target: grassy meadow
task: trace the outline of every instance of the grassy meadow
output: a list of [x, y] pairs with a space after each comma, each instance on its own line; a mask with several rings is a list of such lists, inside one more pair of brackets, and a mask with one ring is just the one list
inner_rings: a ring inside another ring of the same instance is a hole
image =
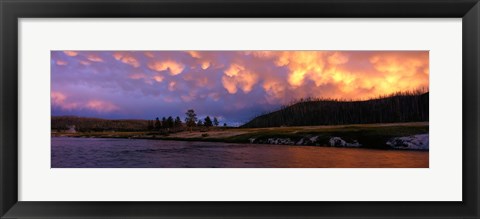
[[124, 132], [114, 131], [65, 133], [52, 133], [52, 136], [85, 137], [106, 138], [150, 139], [192, 141], [220, 142], [237, 143], [268, 143], [270, 139], [288, 139], [292, 142], [298, 142], [304, 139], [315, 138], [315, 141], [310, 143], [306, 142], [301, 145], [310, 145], [327, 146], [331, 137], [339, 137], [348, 142], [356, 141], [369, 148], [386, 148], [385, 142], [390, 138], [428, 133], [428, 122], [414, 122], [412, 123], [363, 124], [355, 125], [316, 126], [281, 127], [263, 128], [234, 128], [212, 127], [206, 129], [187, 131], [189, 130], [172, 133], [161, 133], [153, 131], [138, 131]]

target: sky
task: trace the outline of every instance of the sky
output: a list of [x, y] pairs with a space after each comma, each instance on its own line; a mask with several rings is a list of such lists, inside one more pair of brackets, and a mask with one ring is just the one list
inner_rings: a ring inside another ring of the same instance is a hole
[[281, 106], [302, 98], [332, 98], [350, 100], [363, 100], [402, 91], [410, 91], [429, 88], [429, 51], [51, 51], [51, 101], [52, 115], [69, 115], [115, 119], [153, 119], [157, 117], [179, 116], [183, 118], [187, 109], [194, 109], [200, 119], [206, 116], [216, 117], [223, 123], [234, 126], [243, 124], [257, 115], [277, 109]]

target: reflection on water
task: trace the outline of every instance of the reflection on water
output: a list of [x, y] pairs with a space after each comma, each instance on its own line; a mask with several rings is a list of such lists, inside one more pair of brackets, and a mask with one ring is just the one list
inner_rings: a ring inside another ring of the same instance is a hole
[[403, 167], [407, 168], [418, 167], [428, 168], [429, 158], [429, 152], [388, 150], [383, 150], [302, 146], [219, 143], [131, 139], [70, 138], [66, 137], [52, 137], [51, 168], [158, 168], [162, 167], [169, 168], [209, 168], [213, 167], [234, 168], [330, 168], [334, 167], [349, 168], [370, 168]]

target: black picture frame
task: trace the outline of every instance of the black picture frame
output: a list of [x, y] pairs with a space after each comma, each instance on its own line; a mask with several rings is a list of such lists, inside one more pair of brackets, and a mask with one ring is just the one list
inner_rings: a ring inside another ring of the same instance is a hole
[[[477, 0], [255, 0], [141, 0], [96, 1], [92, 0], [0, 0], [1, 31], [0, 48], [1, 55], [0, 62], [1, 69], [0, 78], [0, 141], [0, 218], [7, 218], [178, 218], [209, 217], [236, 218], [366, 218], [479, 218], [479, 130], [479, 101], [480, 5]], [[416, 18], [462, 18], [463, 70], [462, 74], [463, 128], [462, 154], [463, 158], [463, 202], [457, 202], [30, 202], [18, 201], [18, 55], [18, 18], [71, 18], [73, 17], [105, 18], [164, 17], [210, 17], [215, 18], [238, 17], [278, 18], [311, 17], [346, 17], [395, 18], [399, 17]]]

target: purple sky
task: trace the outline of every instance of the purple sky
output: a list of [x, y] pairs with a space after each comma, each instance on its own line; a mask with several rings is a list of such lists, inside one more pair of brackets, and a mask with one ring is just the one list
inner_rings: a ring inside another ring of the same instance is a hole
[[200, 119], [207, 115], [218, 117], [221, 122], [226, 122], [230, 125], [239, 125], [263, 112], [277, 109], [281, 105], [296, 99], [308, 97], [318, 97], [352, 99], [364, 99], [394, 92], [428, 87], [428, 78], [429, 72], [427, 51], [397, 52], [374, 51], [370, 52], [340, 51], [51, 51], [51, 84], [52, 115], [70, 115], [118, 119], [153, 119], [157, 117], [180, 116], [182, 120], [187, 109], [194, 109]]

